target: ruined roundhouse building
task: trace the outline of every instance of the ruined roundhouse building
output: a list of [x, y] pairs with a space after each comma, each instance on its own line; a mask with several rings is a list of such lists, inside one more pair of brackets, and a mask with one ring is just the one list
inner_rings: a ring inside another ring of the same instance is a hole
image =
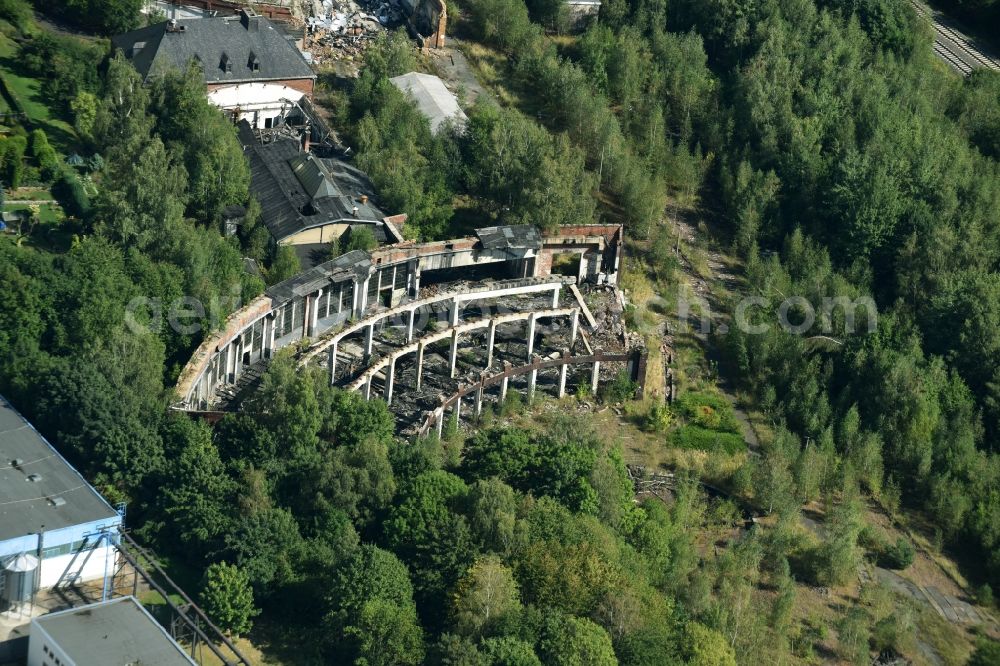
[[[271, 288], [228, 318], [223, 328], [205, 339], [181, 373], [176, 390], [175, 410], [212, 412], [229, 409], [280, 349], [294, 345], [308, 356], [323, 353], [332, 384], [348, 386], [366, 378], [365, 396], [372, 395], [371, 380], [362, 373], [374, 358], [388, 358], [378, 350], [379, 336], [390, 319], [407, 346], [395, 350], [408, 353], [423, 341], [430, 345], [449, 336], [451, 377], [455, 375], [459, 346], [490, 329], [490, 339], [500, 340], [505, 326], [528, 327], [528, 336], [518, 334], [521, 361], [542, 349], [534, 344], [537, 319], [558, 320], [570, 354], [593, 366], [593, 383], [598, 381], [600, 345], [570, 331], [587, 330], [597, 335], [603, 324], [591, 315], [577, 287], [604, 289], [615, 295], [623, 244], [621, 225], [581, 225], [563, 227], [548, 236], [529, 226], [478, 228], [473, 236], [425, 243], [397, 242], [366, 252], [355, 250], [313, 267]], [[378, 366], [371, 369], [391, 394], [394, 371]], [[429, 310], [442, 308], [449, 313], [439, 327], [423, 321]], [[482, 302], [499, 300], [503, 313], [482, 311]], [[490, 355], [483, 367], [497, 369], [500, 353]], [[552, 268], [557, 262], [563, 270], [557, 275]], [[488, 343], [477, 347], [492, 350], [495, 346]], [[516, 343], [504, 343], [508, 351]]]

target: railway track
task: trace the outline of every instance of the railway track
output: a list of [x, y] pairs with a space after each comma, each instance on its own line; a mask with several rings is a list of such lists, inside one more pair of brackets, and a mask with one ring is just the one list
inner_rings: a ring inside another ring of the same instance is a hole
[[970, 43], [966, 37], [941, 21], [935, 14], [917, 0], [911, 0], [911, 3], [918, 14], [930, 22], [935, 32], [934, 51], [936, 55], [965, 77], [977, 68], [985, 68], [1000, 72], [1000, 62], [982, 53]]

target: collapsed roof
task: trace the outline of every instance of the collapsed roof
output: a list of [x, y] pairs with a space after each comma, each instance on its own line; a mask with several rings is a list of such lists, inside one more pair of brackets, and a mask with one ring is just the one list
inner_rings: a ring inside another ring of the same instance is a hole
[[321, 159], [310, 153], [302, 151], [298, 142], [290, 138], [278, 138], [270, 143], [261, 144], [241, 121], [240, 139], [250, 142], [243, 144], [251, 166], [251, 190], [261, 205], [263, 221], [278, 242], [305, 230], [335, 223], [351, 224], [364, 223], [371, 225], [377, 239], [392, 242], [402, 240], [395, 228], [385, 222], [386, 215], [371, 201], [375, 193], [365, 173], [340, 159]]
[[538, 231], [534, 226], [526, 225], [514, 225], [512, 226], [498, 226], [476, 229], [475, 233], [484, 249], [542, 249], [542, 239]]

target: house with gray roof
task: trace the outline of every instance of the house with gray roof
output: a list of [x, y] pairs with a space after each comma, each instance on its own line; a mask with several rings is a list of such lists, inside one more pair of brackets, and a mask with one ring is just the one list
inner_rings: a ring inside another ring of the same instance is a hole
[[229, 113], [236, 122], [244, 118], [255, 128], [268, 128], [278, 125], [290, 114], [294, 113], [300, 100], [313, 94], [316, 75], [297, 46], [280, 27], [247, 7], [239, 15], [197, 19], [174, 19], [119, 35], [112, 39], [113, 47], [132, 63], [145, 81], [173, 70], [185, 70], [192, 62], [202, 71], [209, 100]]

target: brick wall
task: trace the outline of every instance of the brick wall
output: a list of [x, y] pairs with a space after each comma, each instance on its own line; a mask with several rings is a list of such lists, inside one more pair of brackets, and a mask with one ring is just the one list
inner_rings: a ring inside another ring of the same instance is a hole
[[554, 252], [542, 250], [535, 259], [535, 265], [534, 276], [539, 277], [547, 276], [551, 274]]

